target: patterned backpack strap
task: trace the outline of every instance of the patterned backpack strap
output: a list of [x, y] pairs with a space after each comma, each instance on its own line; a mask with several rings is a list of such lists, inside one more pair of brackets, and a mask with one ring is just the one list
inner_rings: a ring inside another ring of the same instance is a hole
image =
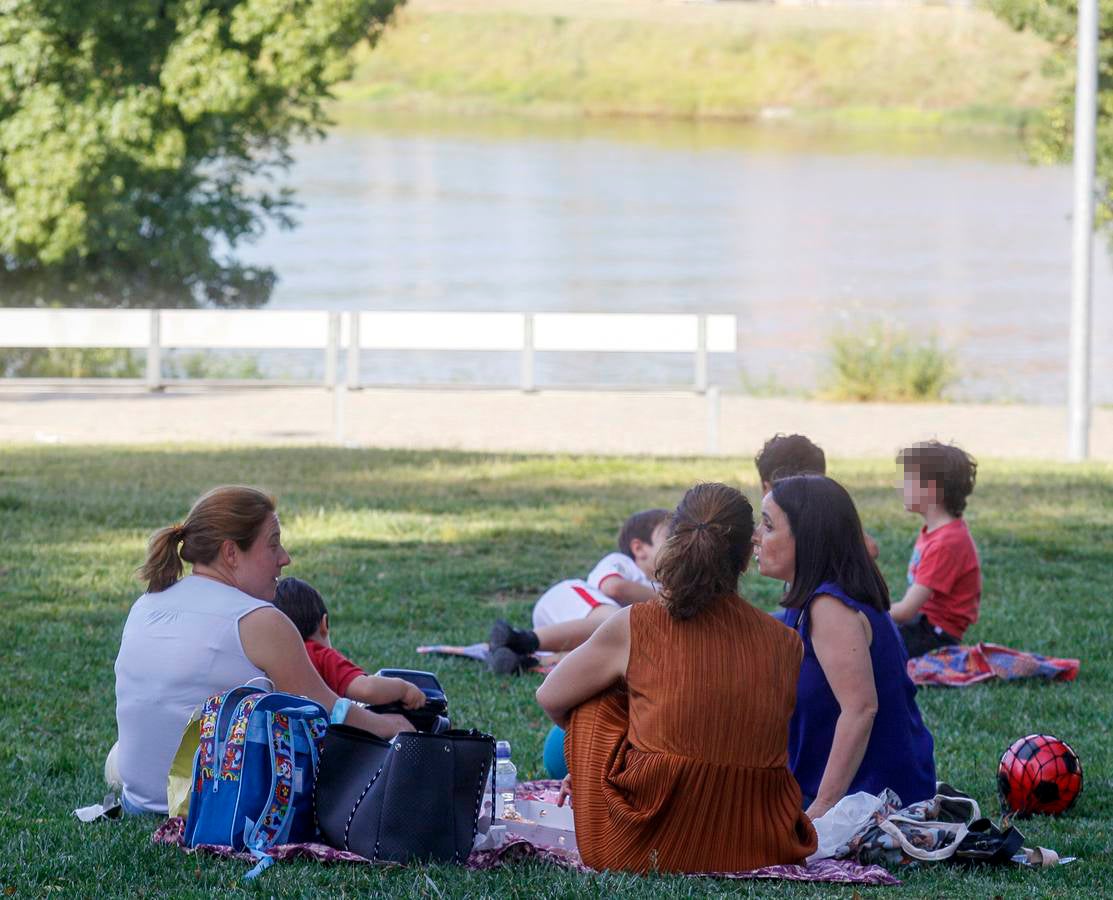
[[329, 721], [327, 716], [313, 716], [306, 720], [312, 742], [318, 746], [324, 738], [328, 729]]
[[222, 704], [227, 694], [210, 696], [203, 704], [199, 727], [200, 738], [198, 752], [198, 763], [195, 771], [194, 790], [200, 792], [203, 780], [212, 780], [214, 776], [217, 737], [216, 732], [218, 715]]
[[[211, 700], [216, 701], [213, 711], [215, 713], [212, 724], [212, 752], [208, 777], [211, 779], [221, 774], [217, 767], [222, 765], [226, 752], [226, 743], [232, 731], [233, 721], [245, 699], [251, 699], [256, 702], [267, 694], [260, 689], [248, 686], [239, 686], [206, 701], [206, 710]], [[204, 746], [206, 736], [205, 710], [203, 708], [201, 727], [201, 742]]]
[[247, 846], [255, 855], [264, 854], [265, 848], [274, 847], [285, 834], [293, 811], [294, 757], [294, 736], [288, 715], [280, 711], [268, 713], [268, 727], [273, 764], [272, 787], [269, 802], [264, 813], [250, 834], [245, 836]]
[[249, 720], [253, 710], [264, 694], [254, 694], [243, 698], [237, 705], [232, 717], [224, 742], [219, 774], [220, 779], [224, 781], [238, 781], [242, 767]]
[[300, 726], [306, 737], [310, 757], [311, 769], [314, 774], [314, 781], [318, 770], [320, 748], [324, 735], [327, 730], [327, 721], [318, 717], [299, 718]]

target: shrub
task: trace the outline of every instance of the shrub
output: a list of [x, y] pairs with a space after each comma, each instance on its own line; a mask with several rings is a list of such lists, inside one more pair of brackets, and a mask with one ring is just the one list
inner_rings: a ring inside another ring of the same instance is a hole
[[138, 378], [143, 376], [145, 370], [142, 355], [127, 349], [91, 348], [50, 348], [46, 349], [13, 349], [0, 351], [0, 376], [7, 378]]
[[923, 340], [916, 340], [904, 329], [878, 322], [862, 330], [844, 330], [835, 332], [830, 339], [830, 387], [823, 393], [828, 399], [862, 401], [939, 401], [944, 399], [944, 392], [957, 380], [957, 366], [952, 352], [941, 347], [936, 336], [932, 335]]
[[165, 376], [172, 379], [258, 380], [267, 377], [255, 355], [241, 355], [219, 356], [210, 352], [200, 351], [177, 357], [171, 357], [166, 360], [163, 370]]

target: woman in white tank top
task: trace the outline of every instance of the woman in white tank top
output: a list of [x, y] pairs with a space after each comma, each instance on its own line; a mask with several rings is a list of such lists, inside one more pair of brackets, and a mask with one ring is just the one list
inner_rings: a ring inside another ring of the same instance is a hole
[[[157, 531], [151, 540], [147, 560], [139, 572], [149, 587], [130, 610], [115, 667], [119, 741], [113, 751], [126, 811], [167, 813], [167, 774], [184, 729], [194, 709], [208, 697], [256, 679], [268, 679], [275, 689], [308, 697], [332, 710], [339, 698], [325, 685], [309, 660], [295, 625], [271, 604], [281, 569], [291, 561], [281, 543], [280, 526], [272, 497], [252, 488], [228, 485], [208, 492], [196, 502], [184, 523]], [[387, 738], [412, 727], [400, 716], [378, 716], [353, 706], [343, 721]], [[183, 578], [183, 561], [191, 563], [193, 574]]]

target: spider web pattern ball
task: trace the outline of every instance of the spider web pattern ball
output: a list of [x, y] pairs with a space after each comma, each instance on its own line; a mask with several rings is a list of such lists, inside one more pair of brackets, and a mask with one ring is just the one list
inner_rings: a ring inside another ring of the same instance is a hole
[[1051, 735], [1032, 734], [1019, 739], [1012, 744], [1001, 757], [998, 768], [998, 791], [1004, 810], [1023, 818], [1036, 814], [1059, 815], [1069, 810], [1074, 804], [1082, 790], [1083, 776], [1081, 763], [1077, 755], [1067, 743]]

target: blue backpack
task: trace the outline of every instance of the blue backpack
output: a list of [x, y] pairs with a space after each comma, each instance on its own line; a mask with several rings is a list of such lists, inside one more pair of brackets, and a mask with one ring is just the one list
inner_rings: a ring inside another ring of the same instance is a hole
[[318, 837], [313, 810], [314, 783], [320, 743], [328, 729], [329, 715], [319, 703], [298, 696], [243, 686], [209, 698], [201, 709], [199, 746], [193, 762], [193, 783], [184, 837], [186, 845], [217, 844], [249, 851], [261, 861], [247, 876], [252, 879], [273, 862], [267, 851], [280, 844], [310, 842]]

